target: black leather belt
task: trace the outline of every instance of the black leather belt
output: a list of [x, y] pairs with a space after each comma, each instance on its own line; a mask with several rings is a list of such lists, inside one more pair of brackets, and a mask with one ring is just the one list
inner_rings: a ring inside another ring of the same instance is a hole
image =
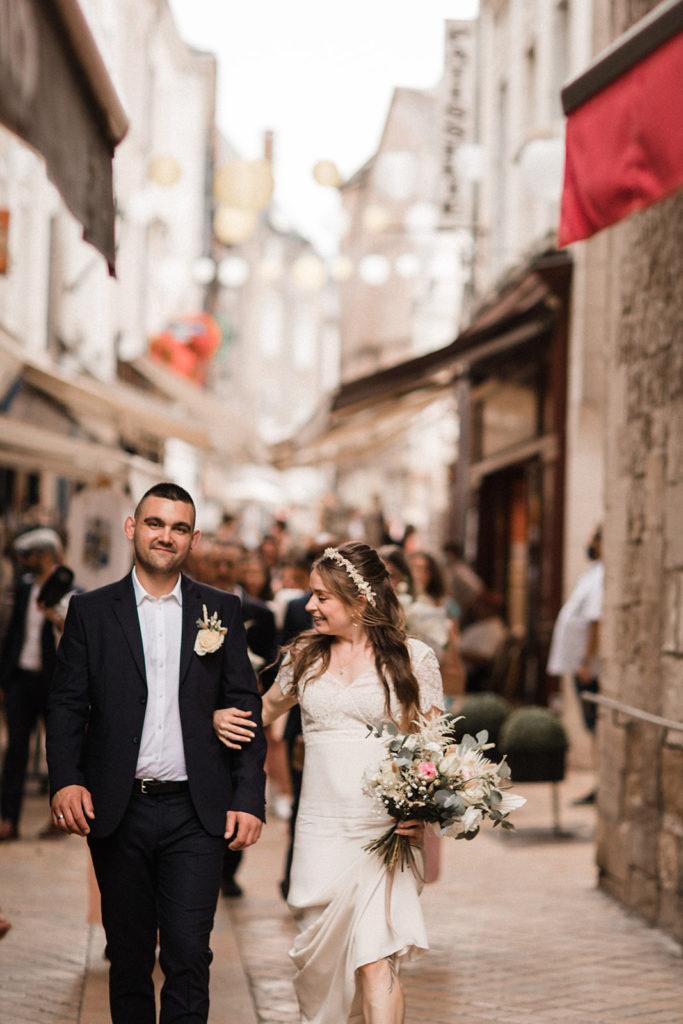
[[155, 795], [188, 792], [189, 786], [188, 781], [162, 781], [151, 779], [135, 779], [134, 784], [134, 790], [139, 793], [153, 796]]

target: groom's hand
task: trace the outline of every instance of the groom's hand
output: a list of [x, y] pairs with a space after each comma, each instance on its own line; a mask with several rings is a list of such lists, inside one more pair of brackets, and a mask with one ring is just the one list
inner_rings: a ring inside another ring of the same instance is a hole
[[225, 839], [233, 839], [228, 845], [230, 850], [239, 850], [249, 847], [257, 842], [261, 834], [262, 822], [259, 818], [247, 812], [235, 811], [228, 811], [226, 817], [226, 824]]
[[66, 832], [82, 836], [89, 834], [90, 830], [88, 820], [95, 817], [91, 795], [88, 789], [79, 785], [71, 785], [58, 790], [54, 795], [51, 802], [52, 816], [54, 825]]

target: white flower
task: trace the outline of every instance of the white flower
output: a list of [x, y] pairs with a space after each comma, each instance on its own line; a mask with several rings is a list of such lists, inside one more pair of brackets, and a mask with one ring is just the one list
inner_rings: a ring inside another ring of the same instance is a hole
[[458, 773], [460, 766], [460, 756], [458, 752], [451, 752], [440, 759], [437, 766], [440, 774], [447, 778], [451, 778]]
[[205, 628], [199, 630], [196, 637], [194, 648], [195, 653], [202, 656], [208, 653], [213, 653], [221, 647], [224, 641], [224, 635], [214, 630]]
[[502, 801], [494, 808], [504, 814], [506, 814], [522, 807], [527, 802], [526, 798], [510, 793], [504, 793], [502, 797]]
[[463, 797], [469, 802], [474, 803], [480, 802], [484, 799], [488, 792], [488, 788], [485, 782], [480, 779], [474, 779], [466, 781], [461, 792]]
[[466, 833], [474, 831], [480, 826], [483, 815], [480, 809], [469, 807], [465, 812], [462, 818], [463, 831]]
[[228, 631], [222, 624], [216, 611], [209, 617], [206, 605], [202, 605], [203, 619], [198, 619], [196, 623], [199, 629], [194, 646], [194, 652], [200, 656], [217, 651], [223, 644], [225, 636]]

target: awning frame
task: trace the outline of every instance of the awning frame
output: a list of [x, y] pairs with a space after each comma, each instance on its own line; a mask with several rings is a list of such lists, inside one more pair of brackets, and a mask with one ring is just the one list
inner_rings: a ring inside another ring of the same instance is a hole
[[637, 22], [604, 51], [582, 72], [562, 88], [561, 97], [565, 116], [570, 114], [673, 37], [683, 31], [683, 0], [666, 0]]

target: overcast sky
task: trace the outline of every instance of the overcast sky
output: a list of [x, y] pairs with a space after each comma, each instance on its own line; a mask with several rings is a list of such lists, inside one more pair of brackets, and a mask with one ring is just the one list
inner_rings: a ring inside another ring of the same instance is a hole
[[369, 158], [377, 145], [393, 88], [398, 85], [427, 89], [437, 83], [442, 70], [445, 18], [471, 18], [477, 13], [477, 0], [316, 0], [255, 0], [238, 4], [231, 0], [170, 0], [182, 36], [194, 46], [215, 52], [219, 61], [218, 124], [247, 159], [261, 156], [263, 131], [271, 127], [276, 133], [277, 204], [298, 227], [326, 247], [336, 205], [329, 193], [314, 182], [310, 173], [317, 159], [333, 159], [346, 177]]

